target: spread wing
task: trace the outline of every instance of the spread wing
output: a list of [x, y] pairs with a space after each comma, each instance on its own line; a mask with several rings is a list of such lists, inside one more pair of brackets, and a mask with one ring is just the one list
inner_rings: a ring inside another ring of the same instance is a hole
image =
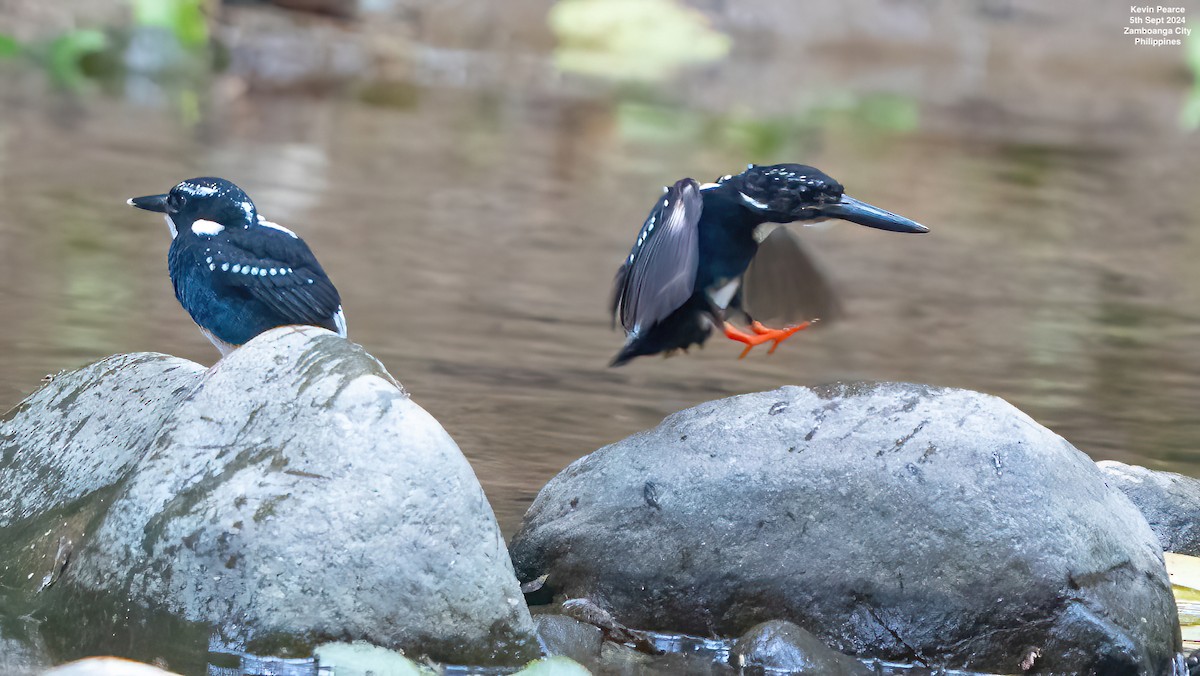
[[698, 225], [703, 205], [697, 182], [688, 178], [679, 181], [665, 193], [650, 213], [629, 256], [616, 274], [611, 310], [627, 333], [648, 328], [661, 321], [686, 302], [694, 290], [699, 255]]
[[221, 255], [214, 261], [212, 273], [220, 283], [244, 290], [279, 314], [282, 320], [289, 323], [331, 326], [340, 307], [339, 294], [306, 244], [297, 237], [284, 231], [260, 228], [251, 236], [238, 236], [240, 231], [233, 231], [226, 245], [221, 246]]
[[744, 276], [740, 292], [742, 310], [751, 318], [769, 324], [792, 324], [816, 318], [826, 321], [834, 319], [842, 314], [841, 304], [828, 279], [807, 253], [798, 236], [786, 227], [780, 226], [771, 231], [761, 243]]

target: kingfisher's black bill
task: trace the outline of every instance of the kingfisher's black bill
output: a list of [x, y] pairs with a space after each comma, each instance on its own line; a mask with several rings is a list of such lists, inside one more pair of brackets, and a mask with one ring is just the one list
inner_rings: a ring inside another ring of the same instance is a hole
[[160, 213], [167, 213], [167, 199], [168, 195], [164, 194], [147, 196], [130, 198], [127, 203], [132, 206], [145, 210]]
[[843, 195], [840, 202], [822, 206], [820, 210], [824, 215], [870, 227], [890, 231], [908, 233], [925, 233], [929, 231], [927, 227], [909, 219], [845, 195]]

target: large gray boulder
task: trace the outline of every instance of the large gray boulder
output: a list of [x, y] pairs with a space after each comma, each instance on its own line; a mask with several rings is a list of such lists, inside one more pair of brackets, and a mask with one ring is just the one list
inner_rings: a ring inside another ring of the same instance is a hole
[[1163, 550], [1200, 557], [1200, 480], [1174, 473], [1158, 471], [1114, 461], [1102, 461], [1097, 463], [1106, 476], [1109, 484], [1121, 490], [1140, 510], [1159, 540]]
[[532, 581], [547, 573], [546, 588], [560, 597], [592, 599], [629, 627], [736, 636], [764, 620], [783, 619], [797, 623], [840, 653], [1003, 673], [1021, 672], [1023, 662], [1051, 672], [1123, 674], [1165, 671], [1181, 646], [1175, 608], [1157, 540], [1137, 509], [1119, 491], [1109, 488], [1097, 466], [1071, 445], [999, 398], [966, 391], [905, 384], [859, 384], [810, 389], [795, 387], [715, 401], [669, 416], [658, 427], [599, 450], [572, 464], [540, 491], [511, 547], [519, 579]]
[[[265, 333], [211, 367], [145, 396], [166, 408], [172, 392], [187, 393], [164, 415], [110, 409], [107, 425], [125, 436], [128, 458], [98, 463], [95, 475], [75, 481], [94, 492], [76, 502], [87, 516], [69, 533], [14, 524], [13, 531], [31, 535], [18, 546], [43, 553], [41, 563], [17, 557], [20, 568], [3, 577], [21, 585], [36, 604], [43, 575], [72, 593], [127, 600], [186, 621], [215, 625], [225, 639], [268, 653], [293, 651], [326, 640], [361, 640], [442, 660], [470, 663], [521, 663], [536, 655], [532, 621], [524, 604], [495, 517], [469, 464], [449, 435], [361, 348], [322, 329], [289, 327]], [[19, 471], [0, 475], [0, 499], [18, 502], [25, 516], [56, 513], [60, 491], [54, 474], [42, 497], [13, 498], [11, 488], [36, 482], [27, 473], [57, 463], [45, 439], [57, 397], [35, 395], [5, 427], [17, 451], [25, 460]], [[96, 389], [123, 402], [151, 376], [162, 379], [163, 361], [136, 359], [92, 379], [93, 366], [50, 385], [79, 392], [73, 415], [83, 420], [108, 408], [87, 398]], [[67, 457], [88, 457], [107, 452], [107, 445], [82, 445]], [[52, 554], [66, 537], [69, 544], [69, 565]], [[88, 473], [86, 464], [75, 463], [70, 471]]]

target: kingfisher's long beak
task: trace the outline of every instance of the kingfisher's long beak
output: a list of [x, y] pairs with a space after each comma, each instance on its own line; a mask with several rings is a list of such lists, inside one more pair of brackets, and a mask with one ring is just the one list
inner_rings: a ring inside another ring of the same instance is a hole
[[874, 228], [897, 232], [910, 233], [928, 233], [929, 228], [902, 216], [871, 205], [843, 194], [840, 202], [820, 207], [820, 212], [829, 217], [845, 220], [862, 225]]
[[147, 196], [130, 198], [127, 202], [129, 205], [145, 210], [160, 213], [167, 213], [167, 199], [168, 195], [164, 194]]

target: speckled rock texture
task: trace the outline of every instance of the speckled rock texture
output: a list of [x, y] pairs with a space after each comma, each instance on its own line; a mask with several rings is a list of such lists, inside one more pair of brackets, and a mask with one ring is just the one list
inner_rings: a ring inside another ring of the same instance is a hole
[[1097, 463], [1106, 476], [1109, 484], [1121, 490], [1140, 510], [1157, 536], [1163, 550], [1200, 557], [1200, 480], [1175, 473], [1158, 471], [1114, 461], [1102, 461]]
[[[322, 329], [287, 327], [263, 334], [204, 372], [200, 367], [161, 356], [136, 355], [113, 358], [61, 378], [23, 404], [5, 425], [5, 462], [21, 457], [21, 466], [0, 476], [0, 500], [16, 501], [27, 521], [54, 511], [67, 495], [80, 495], [82, 518], [64, 520], [72, 529], [11, 526], [39, 559], [21, 558], [19, 572], [2, 576], [25, 585], [27, 595], [36, 595], [43, 576], [60, 587], [127, 600], [188, 621], [215, 624], [226, 638], [267, 650], [285, 651], [327, 640], [360, 640], [460, 664], [521, 663], [537, 655], [532, 625], [494, 515], [469, 464], [447, 432], [363, 349]], [[52, 468], [45, 496], [13, 497], [13, 489], [36, 483]], [[76, 448], [59, 460], [53, 444], [71, 435]], [[125, 440], [114, 454], [109, 436]], [[54, 554], [67, 539], [69, 555]], [[64, 397], [76, 399], [61, 412]], [[85, 421], [76, 434], [73, 420]]]
[[63, 506], [114, 483], [125, 476], [146, 451], [148, 443], [187, 394], [196, 386], [205, 368], [195, 363], [161, 354], [139, 353], [111, 357], [55, 378], [8, 413], [0, 426], [0, 528]]
[[974, 392], [907, 384], [842, 384], [814, 389], [791, 387], [715, 401], [670, 416], [657, 427], [594, 452], [569, 466], [540, 491], [511, 547], [519, 579], [529, 581], [548, 573], [544, 589], [559, 598], [590, 598], [628, 627], [736, 637], [762, 621], [791, 620], [840, 653], [1002, 673], [1020, 673], [1024, 661], [1050, 673], [1163, 674], [1181, 646], [1176, 611], [1158, 542], [1142, 515], [1084, 454], [1001, 399]]

